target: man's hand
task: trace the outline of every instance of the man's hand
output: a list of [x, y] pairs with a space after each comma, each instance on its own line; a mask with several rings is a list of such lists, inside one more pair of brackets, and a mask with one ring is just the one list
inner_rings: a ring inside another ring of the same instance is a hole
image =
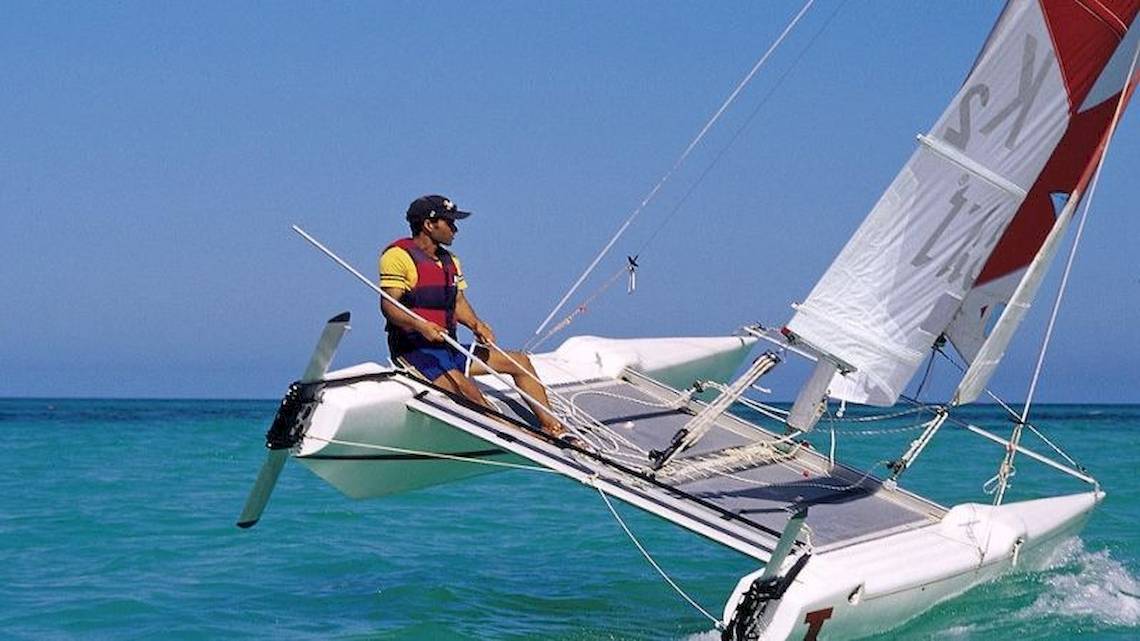
[[480, 320], [478, 320], [472, 330], [475, 336], [480, 342], [489, 345], [496, 344], [495, 336], [491, 327], [487, 324]]
[[444, 329], [436, 324], [429, 321], [425, 321], [415, 329], [429, 341], [435, 343], [439, 343], [444, 342], [446, 333]]

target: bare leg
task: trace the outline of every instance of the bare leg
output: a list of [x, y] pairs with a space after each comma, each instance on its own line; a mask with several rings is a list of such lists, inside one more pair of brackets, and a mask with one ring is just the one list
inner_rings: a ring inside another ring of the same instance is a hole
[[458, 370], [453, 369], [446, 372], [433, 381], [434, 384], [451, 392], [459, 394], [471, 401], [483, 406], [490, 407], [482, 393], [471, 379]]
[[[533, 365], [527, 355], [520, 352], [508, 352], [510, 360], [498, 351], [492, 351], [486, 359], [491, 368], [500, 373], [510, 375], [518, 388], [537, 401], [538, 406], [526, 399], [527, 405], [535, 414], [543, 431], [554, 436], [561, 436], [566, 430], [550, 411], [549, 399], [543, 386], [538, 382]], [[488, 373], [479, 363], [471, 363], [470, 375], [474, 376]]]

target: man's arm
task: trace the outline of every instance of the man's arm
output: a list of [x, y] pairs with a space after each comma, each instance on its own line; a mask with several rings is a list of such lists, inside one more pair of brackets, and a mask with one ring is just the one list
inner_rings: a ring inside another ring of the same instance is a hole
[[463, 292], [459, 291], [457, 295], [456, 306], [456, 321], [471, 329], [479, 341], [484, 343], [491, 344], [495, 344], [495, 336], [490, 326], [478, 318]]
[[[434, 323], [425, 320], [421, 321], [401, 309], [387, 299], [382, 297], [380, 308], [383, 315], [389, 322], [406, 331], [414, 331], [418, 332], [431, 342], [444, 342], [445, 330]], [[386, 288], [382, 290], [397, 300], [403, 295], [404, 290], [397, 288]]]

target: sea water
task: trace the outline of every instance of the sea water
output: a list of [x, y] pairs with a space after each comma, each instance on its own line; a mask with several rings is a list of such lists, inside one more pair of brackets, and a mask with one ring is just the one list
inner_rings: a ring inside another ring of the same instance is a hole
[[[375, 501], [348, 500], [295, 462], [287, 465], [261, 524], [243, 531], [233, 525], [264, 456], [262, 436], [276, 409], [276, 401], [204, 401], [0, 399], [0, 470], [0, 639], [717, 639], [712, 624], [660, 579], [623, 532], [594, 490], [549, 474], [514, 470]], [[1012, 575], [946, 602], [878, 639], [1004, 640], [1140, 639], [1140, 494], [1140, 406], [1039, 406], [1033, 420], [1101, 481], [1108, 495], [1080, 537], [1064, 544], [1040, 571]], [[739, 577], [757, 567], [752, 560], [620, 504], [619, 513], [652, 556], [693, 599], [716, 615]], [[904, 479], [904, 485], [945, 504], [990, 500], [981, 487], [995, 470], [1003, 450], [948, 425]], [[881, 461], [897, 455], [915, 435], [913, 415], [886, 421], [823, 421], [815, 438], [816, 448], [827, 452], [834, 426], [836, 456], [882, 472]], [[1087, 486], [1021, 458], [1009, 500], [1085, 490]], [[978, 407], [963, 412], [964, 419], [1009, 434], [1009, 424], [999, 407]], [[1027, 434], [1025, 444], [1041, 452], [1049, 446]]]

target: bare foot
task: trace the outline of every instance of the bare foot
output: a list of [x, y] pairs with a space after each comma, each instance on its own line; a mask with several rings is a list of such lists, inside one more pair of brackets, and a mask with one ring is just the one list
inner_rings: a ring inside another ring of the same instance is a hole
[[539, 429], [544, 433], [555, 438], [559, 438], [567, 433], [567, 429], [558, 421], [546, 421], [540, 422]]
[[579, 449], [588, 450], [594, 450], [587, 441], [568, 431], [565, 427], [560, 424], [555, 423], [554, 425], [544, 426], [542, 429], [544, 433], [564, 443]]
[[567, 433], [557, 438], [562, 442], [581, 450], [593, 452], [594, 448], [585, 440], [573, 434]]

